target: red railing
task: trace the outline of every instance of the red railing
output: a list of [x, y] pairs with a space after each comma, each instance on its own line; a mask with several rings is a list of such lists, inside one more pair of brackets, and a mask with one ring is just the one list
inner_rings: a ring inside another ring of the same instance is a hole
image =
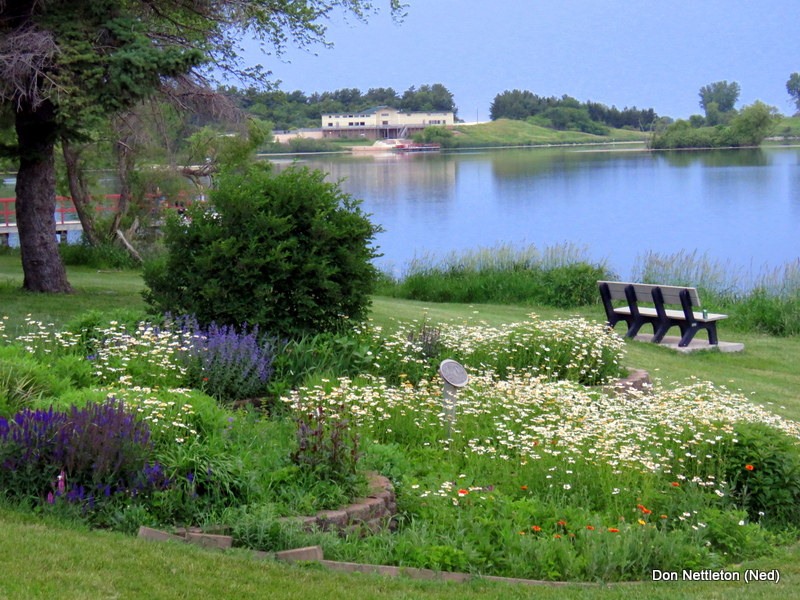
[[[56, 224], [74, 223], [79, 220], [73, 201], [70, 197], [56, 196], [55, 215]], [[15, 208], [16, 198], [0, 198], [0, 227], [16, 226], [16, 212]], [[151, 200], [162, 199], [158, 204], [158, 209], [181, 209], [192, 204], [186, 192], [178, 192], [177, 200], [171, 201], [164, 196], [148, 195]], [[121, 194], [105, 194], [102, 202], [94, 204], [95, 211], [101, 213], [116, 211]]]

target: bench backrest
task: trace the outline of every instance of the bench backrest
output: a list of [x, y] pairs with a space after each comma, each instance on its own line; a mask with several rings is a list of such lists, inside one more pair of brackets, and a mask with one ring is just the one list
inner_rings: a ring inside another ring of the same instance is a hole
[[699, 307], [701, 304], [696, 288], [674, 286], [656, 285], [637, 283], [620, 282], [598, 281], [598, 284], [607, 284], [611, 300], [627, 300], [625, 289], [630, 285], [636, 294], [636, 302], [653, 303], [652, 290], [659, 287], [663, 296], [664, 304], [670, 304], [681, 305], [680, 293], [685, 290], [688, 292], [692, 306]]

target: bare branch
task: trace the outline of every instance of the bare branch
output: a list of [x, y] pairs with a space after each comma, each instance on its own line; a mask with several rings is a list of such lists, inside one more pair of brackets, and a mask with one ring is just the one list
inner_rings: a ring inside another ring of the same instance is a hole
[[57, 85], [49, 75], [59, 50], [51, 32], [38, 30], [32, 27], [27, 27], [10, 33], [0, 38], [0, 100], [18, 104], [25, 103], [35, 107], [50, 97]]

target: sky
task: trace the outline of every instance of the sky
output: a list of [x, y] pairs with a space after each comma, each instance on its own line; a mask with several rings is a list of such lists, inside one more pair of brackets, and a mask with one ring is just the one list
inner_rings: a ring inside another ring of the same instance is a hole
[[410, 87], [441, 82], [453, 95], [460, 119], [487, 121], [492, 100], [505, 90], [528, 90], [543, 97], [569, 95], [579, 100], [600, 102], [609, 106], [653, 108], [659, 115], [682, 119], [701, 112], [698, 93], [702, 86], [718, 81], [738, 82], [741, 92], [737, 109], [758, 99], [777, 108], [783, 114], [793, 114], [794, 106], [784, 87], [791, 73], [800, 71], [800, 0], [407, 0], [407, 15], [400, 24], [391, 20], [387, 0], [373, 0], [381, 10], [365, 23], [335, 12], [328, 24], [327, 38], [334, 48], [289, 49], [281, 58], [264, 54], [251, 47], [244, 56], [249, 64], [263, 64], [284, 91], [321, 92], [353, 87], [365, 92], [370, 88], [391, 87], [400, 94]]

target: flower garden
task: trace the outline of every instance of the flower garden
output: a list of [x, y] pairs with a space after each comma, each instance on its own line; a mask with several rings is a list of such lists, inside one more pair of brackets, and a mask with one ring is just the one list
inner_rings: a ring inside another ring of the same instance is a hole
[[[545, 321], [536, 317], [502, 326], [415, 321], [382, 328], [373, 325], [288, 341], [272, 339], [254, 330], [199, 326], [189, 318], [150, 323], [106, 322], [91, 313], [58, 330], [29, 319], [14, 333], [0, 321], [0, 486], [7, 503], [133, 534], [142, 525], [161, 527], [228, 525], [238, 546], [272, 551], [318, 543], [332, 559], [548, 580], [609, 581], [648, 579], [653, 570], [720, 568], [769, 553], [778, 545], [796, 540], [800, 524], [800, 425], [758, 408], [737, 392], [697, 380], [617, 393], [609, 384], [623, 375], [624, 342], [604, 326], [578, 318]], [[367, 471], [379, 471], [394, 483], [399, 508], [393, 528], [369, 534], [307, 531], [282, 518], [335, 508], [364, 493]], [[437, 367], [447, 357], [465, 365], [471, 381], [460, 391], [453, 412], [445, 408]]]

